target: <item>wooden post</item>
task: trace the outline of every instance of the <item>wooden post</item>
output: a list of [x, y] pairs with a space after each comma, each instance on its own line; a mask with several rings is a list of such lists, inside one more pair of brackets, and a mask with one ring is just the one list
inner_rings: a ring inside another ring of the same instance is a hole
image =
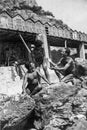
[[80, 57], [80, 58], [85, 59], [85, 52], [84, 43], [81, 43], [79, 47]]
[[23, 38], [21, 34], [19, 34], [20, 37], [27, 50], [30, 54], [31, 52], [29, 48]]
[[65, 40], [65, 48], [67, 48], [67, 40]]
[[50, 58], [49, 57], [48, 45], [47, 41], [47, 37], [45, 33], [42, 34], [43, 38], [44, 47], [45, 55], [46, 59]]

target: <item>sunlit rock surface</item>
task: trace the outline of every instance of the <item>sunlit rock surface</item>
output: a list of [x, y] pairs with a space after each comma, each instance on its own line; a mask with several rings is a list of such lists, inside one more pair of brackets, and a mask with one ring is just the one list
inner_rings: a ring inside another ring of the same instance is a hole
[[17, 93], [21, 94], [22, 90], [23, 78], [20, 78], [20, 77], [17, 73], [15, 69], [15, 67], [11, 66], [7, 67], [0, 67], [0, 94], [5, 94], [9, 96], [14, 95], [18, 94]]

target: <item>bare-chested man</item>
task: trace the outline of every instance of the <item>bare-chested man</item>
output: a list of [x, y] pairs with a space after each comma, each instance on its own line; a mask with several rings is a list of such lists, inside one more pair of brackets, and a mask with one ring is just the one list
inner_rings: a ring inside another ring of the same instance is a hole
[[40, 78], [42, 78], [49, 84], [50, 84], [48, 80], [43, 76], [42, 75], [39, 71], [39, 70], [38, 66], [35, 70], [35, 66], [34, 63], [29, 63], [31, 64], [26, 64], [25, 66], [28, 70], [28, 71], [25, 75], [23, 82], [23, 87], [22, 85], [23, 92], [21, 93], [26, 93], [31, 96], [34, 95], [39, 92], [42, 88], [41, 84], [40, 83]]
[[[70, 49], [68, 48], [66, 48], [65, 51], [62, 52], [62, 57], [59, 62], [55, 65], [50, 61], [51, 65], [52, 63], [54, 67], [50, 68], [54, 70], [55, 70], [55, 71], [57, 75], [60, 79], [62, 81], [67, 82], [71, 79], [72, 79], [74, 73], [74, 76], [75, 76], [74, 72], [75, 66], [73, 59], [70, 57]], [[61, 73], [63, 77], [62, 79], [61, 77]]]

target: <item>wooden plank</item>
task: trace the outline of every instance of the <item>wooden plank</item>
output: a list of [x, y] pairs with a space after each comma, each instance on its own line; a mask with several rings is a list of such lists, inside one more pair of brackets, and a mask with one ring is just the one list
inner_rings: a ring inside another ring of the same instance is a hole
[[23, 38], [21, 34], [19, 33], [20, 38], [25, 46], [29, 53], [31, 53], [30, 49], [29, 48]]

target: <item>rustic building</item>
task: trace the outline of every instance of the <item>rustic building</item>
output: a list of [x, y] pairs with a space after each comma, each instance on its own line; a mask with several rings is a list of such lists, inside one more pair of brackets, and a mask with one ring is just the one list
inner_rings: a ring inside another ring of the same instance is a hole
[[[45, 16], [41, 16], [36, 14], [31, 11], [31, 12], [26, 13], [26, 15], [23, 15], [24, 11], [25, 10], [19, 10], [17, 9], [15, 13], [5, 10], [0, 13], [0, 56], [1, 58], [0, 63], [5, 65], [4, 52], [8, 51], [8, 49], [14, 52], [14, 53], [18, 55], [16, 57], [21, 60], [27, 59], [28, 55], [26, 48], [22, 42], [19, 36], [19, 32], [20, 33], [28, 46], [29, 47], [32, 42], [34, 45], [34, 40], [35, 36], [37, 33], [41, 33], [43, 35], [43, 39], [45, 51], [46, 58], [52, 57], [50, 53], [52, 52], [50, 51], [52, 47], [65, 47], [76, 48], [76, 49], [78, 52], [79, 57], [83, 58], [84, 60], [86, 57], [86, 53], [85, 49], [87, 48], [86, 46], [87, 40], [87, 34], [76, 31], [66, 27], [62, 27], [57, 24], [56, 23], [54, 18], [52, 19], [51, 17], [51, 19]], [[26, 3], [31, 6], [31, 2], [33, 6], [38, 6], [36, 2], [37, 1], [29, 1], [30, 0], [25, 1], [25, 6], [26, 4]], [[17, 1], [17, 2], [21, 3], [18, 1]]]

